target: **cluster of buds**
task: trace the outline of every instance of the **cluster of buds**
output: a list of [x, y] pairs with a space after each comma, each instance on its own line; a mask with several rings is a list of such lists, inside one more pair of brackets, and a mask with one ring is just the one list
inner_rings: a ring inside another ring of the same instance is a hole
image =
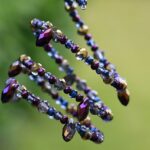
[[[70, 39], [60, 30], [55, 27], [48, 21], [42, 21], [38, 19], [34, 19], [31, 21], [31, 25], [33, 33], [36, 39], [36, 47], [43, 47], [44, 51], [48, 54], [48, 56], [54, 60], [58, 66], [59, 70], [65, 73], [63, 78], [58, 78], [50, 72], [46, 71], [46, 70], [41, 64], [34, 61], [29, 56], [25, 55], [21, 55], [16, 61], [11, 64], [8, 72], [9, 78], [6, 82], [6, 85], [2, 93], [1, 97], [2, 103], [6, 103], [16, 101], [23, 99], [25, 100], [37, 108], [38, 111], [48, 115], [52, 119], [58, 120], [64, 125], [62, 131], [62, 135], [63, 139], [67, 142], [72, 139], [77, 131], [81, 137], [86, 140], [90, 140], [96, 143], [102, 143], [104, 139], [103, 133], [92, 124], [89, 114], [96, 115], [106, 122], [113, 120], [113, 115], [109, 107], [107, 107], [99, 96], [97, 92], [88, 86], [85, 80], [81, 79], [75, 72], [73, 68], [69, 64], [67, 60], [63, 58], [53, 46], [51, 42], [52, 41], [59, 43], [63, 45], [73, 53], [77, 59], [82, 61], [89, 66], [93, 70], [103, 79], [104, 83], [109, 84], [117, 90], [118, 97], [121, 103], [126, 106], [129, 101], [129, 94], [126, 81], [117, 73], [113, 65], [104, 57], [104, 53], [99, 48], [92, 38], [91, 34], [89, 34], [88, 28], [80, 18], [76, 9], [78, 4], [83, 10], [87, 4], [87, 0], [65, 0], [65, 7], [71, 16], [74, 22], [76, 22], [79, 34], [84, 36], [87, 43], [93, 52], [93, 56], [88, 55], [88, 51], [84, 48], [82, 48], [77, 44], [76, 44]], [[35, 82], [39, 86], [41, 87], [42, 91], [48, 94], [56, 103], [60, 105], [60, 108], [65, 110], [67, 114], [73, 117], [69, 119], [68, 115], [64, 115], [49, 104], [47, 100], [43, 100], [27, 90], [25, 86], [22, 85], [14, 78], [21, 73], [29, 76], [29, 79]], [[76, 101], [76, 103], [70, 103], [59, 94], [60, 91], [62, 91], [70, 97]], [[76, 89], [73, 88], [75, 83]], [[81, 94], [80, 91], [84, 93], [85, 94]]]

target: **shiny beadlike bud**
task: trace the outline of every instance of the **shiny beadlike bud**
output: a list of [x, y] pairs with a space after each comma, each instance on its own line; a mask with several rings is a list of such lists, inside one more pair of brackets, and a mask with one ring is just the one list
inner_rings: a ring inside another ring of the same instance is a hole
[[45, 69], [41, 67], [39, 69], [38, 67], [38, 71], [37, 69], [39, 75], [42, 76], [45, 74]]
[[57, 80], [55, 84], [55, 88], [58, 90], [62, 90], [66, 88], [65, 87], [66, 83], [64, 79], [61, 79]]
[[64, 35], [61, 30], [57, 29], [54, 29], [53, 32], [53, 39], [55, 42], [59, 42], [57, 41], [62, 42], [62, 38], [63, 40], [65, 36]]
[[81, 26], [78, 30], [78, 34], [79, 33], [83, 35], [87, 34], [89, 30], [88, 26], [86, 25]]
[[32, 28], [38, 28], [36, 27], [41, 28], [42, 27], [43, 23], [41, 20], [34, 18], [36, 19], [31, 20], [31, 24]]
[[84, 89], [88, 86], [87, 85], [85, 80], [80, 80], [78, 81], [77, 82], [77, 86], [76, 84], [77, 89], [82, 90], [86, 90]]
[[29, 94], [27, 90], [22, 90], [21, 94], [22, 98], [26, 99], [27, 98]]
[[76, 75], [72, 74], [70, 74], [64, 77], [64, 78], [68, 86], [69, 85], [70, 86], [71, 85], [75, 82], [76, 78]]
[[102, 75], [101, 75], [103, 79], [103, 82], [106, 84], [110, 84], [114, 81], [113, 80], [112, 78], [108, 76], [109, 77], [106, 77]]
[[83, 125], [78, 128], [78, 132], [82, 139], [87, 140], [91, 138], [91, 134], [89, 130], [86, 126]]
[[9, 77], [13, 77], [17, 75], [21, 72], [22, 68], [21, 69], [20, 63], [21, 62], [17, 61], [15, 62], [10, 66], [9, 71], [8, 73]]
[[98, 69], [99, 65], [99, 62], [98, 61], [94, 61], [91, 65], [91, 68], [94, 70]]
[[57, 80], [55, 76], [50, 75], [48, 81], [49, 79], [49, 83], [52, 84], [56, 83]]
[[48, 103], [44, 101], [43, 101], [39, 103], [37, 107], [38, 107], [39, 112], [43, 113], [47, 113], [49, 109]]
[[85, 119], [88, 115], [89, 111], [89, 100], [90, 99], [86, 98], [82, 101], [84, 102], [81, 102], [78, 106], [77, 110], [78, 116], [78, 120], [81, 121]]
[[91, 125], [91, 118], [88, 116], [87, 118], [80, 122], [81, 124], [87, 126], [85, 127], [90, 127]]
[[80, 50], [76, 55], [76, 59], [78, 60], [82, 60], [86, 58], [87, 58], [88, 54], [87, 50], [85, 48], [81, 48]]
[[74, 123], [69, 123], [65, 125], [64, 126], [62, 132], [62, 136], [65, 141], [68, 142], [73, 138], [76, 132], [76, 127]]
[[84, 96], [80, 94], [78, 94], [76, 98], [76, 101], [79, 102], [83, 101]]
[[34, 62], [32, 60], [28, 59], [27, 59], [23, 61], [23, 63], [27, 68], [31, 69], [31, 68], [34, 64]]
[[111, 121], [113, 119], [113, 115], [111, 110], [106, 106], [102, 106], [101, 111], [99, 113], [100, 117], [105, 121]]
[[43, 46], [49, 43], [52, 38], [52, 29], [50, 29], [52, 28], [48, 29], [44, 32], [40, 34], [36, 41], [36, 45], [39, 46]]
[[118, 90], [125, 90], [127, 87], [127, 82], [125, 80], [120, 77], [116, 77], [111, 85], [117, 89]]
[[70, 6], [66, 1], [65, 4], [65, 9], [68, 11], [70, 11], [71, 7]]
[[130, 94], [128, 89], [124, 89], [126, 90], [119, 91], [117, 92], [119, 100], [120, 101], [122, 105], [127, 106], [129, 102], [130, 98]]
[[71, 114], [75, 117], [77, 116], [77, 108], [76, 104], [70, 104], [67, 109], [67, 112]]
[[31, 57], [28, 56], [24, 54], [19, 57], [19, 61], [23, 62], [27, 60], [31, 60]]
[[92, 135], [91, 132], [85, 132], [84, 136], [82, 136], [82, 139], [85, 140], [89, 140], [90, 139]]
[[67, 124], [68, 122], [68, 116], [64, 115], [60, 120], [61, 123], [63, 124]]
[[104, 141], [104, 137], [103, 133], [99, 132], [94, 132], [93, 134], [92, 132], [91, 141], [92, 141], [97, 144], [99, 144], [103, 142]]
[[12, 78], [10, 78], [6, 80], [6, 85], [13, 84], [13, 83], [17, 83], [16, 79]]
[[72, 92], [72, 88], [69, 86], [68, 86], [64, 89], [64, 93], [69, 94]]
[[87, 1], [88, 0], [76, 0], [79, 5], [81, 8], [82, 9], [86, 9]]
[[64, 58], [61, 64], [61, 66], [59, 66], [59, 70], [62, 71], [66, 72], [69, 66], [68, 63], [69, 62], [65, 59]]
[[2, 103], [8, 103], [10, 100], [11, 102], [11, 100], [13, 97], [15, 93], [17, 88], [18, 88], [19, 85], [17, 84], [15, 83], [17, 82], [13, 83], [6, 85], [6, 86], [3, 90], [1, 95], [1, 99]]
[[111, 71], [112, 70], [116, 71], [116, 69], [114, 65], [109, 62], [108, 63], [105, 67], [107, 70]]

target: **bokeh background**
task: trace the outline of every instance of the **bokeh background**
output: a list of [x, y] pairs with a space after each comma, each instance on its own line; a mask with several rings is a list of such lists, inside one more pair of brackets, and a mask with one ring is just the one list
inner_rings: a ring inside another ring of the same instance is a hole
[[[105, 150], [112, 150], [116, 149], [127, 150], [134, 150], [149, 149], [150, 145], [150, 99], [149, 101], [150, 72], [150, 0], [144, 0], [89, 0], [89, 4], [86, 11], [80, 11], [81, 16], [89, 26], [92, 33], [97, 42], [100, 43], [101, 48], [105, 50], [107, 58], [116, 65], [119, 73], [127, 79], [131, 93], [131, 101], [128, 107], [121, 106], [116, 97], [115, 91], [109, 86], [104, 85], [94, 72], [81, 62], [77, 61], [73, 55], [67, 50], [64, 49], [64, 47], [56, 45], [62, 55], [69, 60], [70, 64], [75, 68], [75, 72], [81, 77], [86, 79], [89, 85], [98, 92], [107, 105], [111, 107], [115, 117], [111, 123], [104, 123], [98, 117], [93, 117], [93, 121], [105, 134], [105, 140], [103, 144], [97, 145], [91, 142], [82, 141], [77, 134], [72, 141], [66, 144], [62, 139], [61, 134], [62, 126], [57, 122], [49, 119], [44, 115], [39, 113], [28, 104], [23, 101], [19, 103], [15, 104], [0, 105], [0, 150], [47, 150], [51, 149], [60, 150], [74, 150], [79, 149], [94, 150], [98, 149]], [[42, 49], [35, 47], [35, 41], [31, 31], [29, 23], [31, 19], [35, 17], [51, 21], [77, 43], [79, 43], [83, 48], [85, 45], [84, 40], [76, 34], [75, 26], [71, 21], [68, 15], [64, 10], [63, 0], [32, 0], [28, 1], [24, 0], [0, 0], [0, 92], [4, 86], [4, 83], [7, 78], [7, 70], [11, 62], [17, 59], [19, 55], [24, 53], [31, 56], [36, 61], [41, 63], [50, 71], [59, 77], [61, 77], [65, 74], [59, 72], [55, 63], [46, 55]], [[25, 76], [23, 75], [16, 78], [33, 92], [44, 99], [52, 100], [47, 95], [42, 93], [38, 87]]]

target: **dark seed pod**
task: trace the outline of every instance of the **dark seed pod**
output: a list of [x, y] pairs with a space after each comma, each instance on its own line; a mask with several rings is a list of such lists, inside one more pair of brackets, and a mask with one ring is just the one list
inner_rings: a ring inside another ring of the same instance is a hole
[[89, 111], [89, 100], [90, 99], [86, 98], [82, 101], [84, 102], [81, 102], [78, 106], [77, 110], [78, 116], [78, 120], [81, 121], [85, 119], [88, 115]]
[[67, 142], [68, 142], [72, 139], [76, 132], [75, 124], [73, 123], [69, 123], [67, 124], [63, 127], [63, 129], [62, 133], [63, 139]]
[[125, 106], [127, 106], [129, 102], [130, 98], [130, 96], [129, 98], [130, 94], [128, 90], [129, 89], [126, 89], [122, 91], [118, 91], [118, 94], [117, 92], [119, 100], [121, 103], [122, 104]]
[[49, 29], [48, 29], [44, 32], [40, 34], [36, 41], [36, 45], [39, 46], [43, 46], [49, 43], [52, 38], [52, 32], [51, 28]]
[[22, 70], [20, 66], [20, 62], [18, 61], [14, 62], [10, 67], [8, 73], [9, 77], [13, 77], [19, 74], [21, 71]]
[[13, 84], [13, 82], [7, 85], [6, 86], [2, 92], [1, 97], [1, 99], [2, 103], [8, 103], [13, 97], [18, 86], [15, 81]]

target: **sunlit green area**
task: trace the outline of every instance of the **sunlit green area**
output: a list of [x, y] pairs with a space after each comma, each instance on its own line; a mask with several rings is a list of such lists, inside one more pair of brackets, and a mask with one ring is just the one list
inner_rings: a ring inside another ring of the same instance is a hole
[[[99, 93], [100, 97], [104, 100], [107, 105], [111, 107], [114, 114], [114, 119], [112, 122], [108, 123], [103, 122], [100, 118], [92, 116], [94, 124], [104, 132], [105, 136], [105, 140], [103, 144], [97, 145], [91, 142], [81, 140], [78, 133], [71, 142], [67, 143], [64, 142], [61, 136], [62, 126], [59, 122], [49, 119], [44, 115], [37, 112], [37, 111], [24, 101], [14, 104], [8, 104], [4, 105], [0, 104], [0, 150], [78, 150], [82, 149], [91, 150], [142, 150], [150, 149], [150, 121], [149, 117], [150, 111], [149, 89], [150, 81], [150, 71], [149, 67], [150, 63], [150, 1], [146, 0], [112, 0], [90, 0], [86, 11], [79, 10], [82, 17], [89, 26], [92, 33], [97, 42], [106, 53], [106, 57], [117, 66], [117, 69], [120, 74], [127, 79], [129, 88], [131, 92], [131, 101], [128, 107], [121, 106], [117, 99], [115, 91], [110, 86], [106, 86], [99, 77], [84, 64], [76, 60], [73, 54], [72, 54], [62, 46], [55, 45], [61, 54], [68, 59], [71, 65], [75, 68], [75, 72], [81, 77], [87, 80], [89, 85]], [[76, 34], [75, 26], [64, 9], [63, 0], [0, 0], [0, 87], [0, 91], [4, 87], [4, 83], [7, 78], [7, 71], [10, 64], [22, 54], [30, 55], [34, 60], [41, 63], [49, 71], [59, 77], [63, 77], [65, 75], [59, 72], [57, 66], [47, 55], [41, 48], [36, 48], [35, 41], [30, 28], [30, 20], [35, 17], [45, 20], [49, 20], [59, 28], [63, 30], [65, 34], [83, 47], [87, 46], [86, 45], [83, 39]], [[56, 106], [49, 96], [43, 93], [33, 82], [29, 81], [28, 77], [23, 75], [16, 78], [33, 92], [42, 98], [50, 101], [52, 105]]]

